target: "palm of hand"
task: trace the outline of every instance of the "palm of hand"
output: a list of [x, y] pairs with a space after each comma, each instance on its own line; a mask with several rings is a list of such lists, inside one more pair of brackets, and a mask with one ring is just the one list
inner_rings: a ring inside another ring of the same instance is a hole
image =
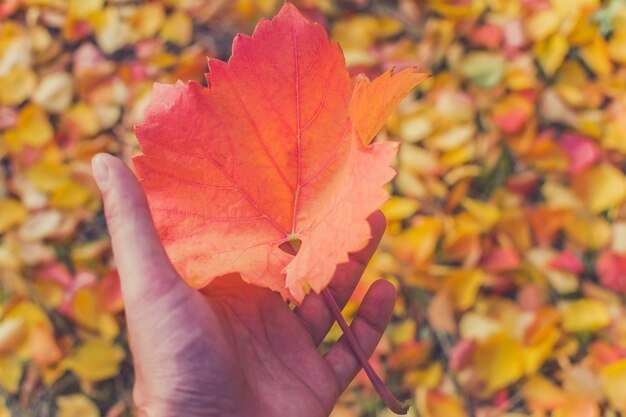
[[[233, 415], [242, 416], [276, 416], [280, 415], [327, 416], [340, 393], [339, 384], [332, 370], [317, 351], [314, 341], [300, 320], [275, 293], [245, 284], [224, 282], [213, 286], [213, 293], [205, 298], [199, 294], [179, 306], [182, 321], [172, 317], [174, 328], [161, 330], [176, 333], [176, 342], [152, 352], [154, 362], [161, 363], [161, 369], [151, 366], [145, 369], [136, 389], [137, 402], [146, 399], [146, 414], [152, 416], [149, 407], [157, 408], [159, 414], [168, 415], [168, 409], [189, 417]], [[162, 366], [172, 367], [166, 372], [162, 372]], [[139, 353], [142, 358], [148, 355]]]
[[[148, 416], [184, 415], [189, 417], [223, 416], [227, 415], [267, 417], [285, 415], [320, 417], [329, 415], [337, 399], [358, 369], [355, 360], [349, 357], [350, 349], [344, 341], [338, 343], [326, 357], [318, 352], [319, 335], [328, 331], [327, 327], [310, 330], [299, 311], [293, 312], [279, 296], [271, 291], [250, 285], [232, 277], [215, 281], [203, 294], [196, 292], [171, 298], [173, 306], [159, 305], [172, 313], [166, 319], [155, 323], [154, 334], [168, 334], [167, 338], [155, 342], [151, 336], [142, 341], [144, 332], [131, 335], [134, 353], [146, 366], [138, 367], [135, 397], [139, 408]], [[371, 352], [387, 321], [387, 317], [379, 321], [367, 319], [367, 310], [354, 325], [362, 324], [358, 332], [371, 340], [364, 346]], [[300, 308], [315, 310], [321, 307], [310, 301]], [[368, 305], [372, 305], [378, 292], [372, 291]], [[378, 284], [379, 291], [388, 291], [389, 287]]]
[[[274, 292], [248, 284], [233, 276], [217, 279], [202, 292], [195, 291], [185, 284], [172, 267], [154, 229], [144, 195], [131, 172], [117, 159], [103, 155], [107, 169], [106, 182], [101, 178], [98, 182], [104, 197], [106, 215], [121, 280], [136, 378], [133, 397], [141, 417], [273, 416], [294, 415], [305, 417], [328, 416], [341, 393], [361, 368], [343, 336], [323, 357], [317, 349], [333, 323], [333, 318], [321, 295], [311, 294], [294, 311]], [[368, 357], [380, 339], [393, 309], [395, 290], [388, 282], [379, 280], [370, 287], [350, 328]], [[363, 250], [352, 255], [348, 263], [339, 265], [329, 288], [339, 306], [343, 306], [350, 297], [385, 228], [385, 218], [379, 212], [369, 217], [373, 238]]]

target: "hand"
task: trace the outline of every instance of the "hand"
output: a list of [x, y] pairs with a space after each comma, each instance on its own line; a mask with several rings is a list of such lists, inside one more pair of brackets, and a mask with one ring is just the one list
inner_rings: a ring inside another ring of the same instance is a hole
[[[103, 154], [95, 157], [93, 163], [94, 175], [103, 195], [105, 211], [125, 302], [130, 344], [134, 362], [136, 378], [134, 398], [140, 417], [201, 417], [218, 416], [265, 417], [288, 416], [313, 417], [329, 415], [338, 397], [361, 368], [343, 336], [324, 356], [317, 349], [334, 321], [321, 295], [311, 293], [293, 312], [277, 293], [244, 282], [236, 275], [216, 279], [200, 292], [189, 287], [173, 268], [156, 233], [143, 192], [131, 171], [119, 159]], [[351, 327], [366, 354], [371, 355], [387, 324], [394, 305], [395, 289], [389, 282], [381, 280], [373, 284], [364, 299]], [[385, 217], [379, 211], [369, 218], [373, 236], [366, 248], [350, 256], [350, 262], [339, 266], [329, 288], [340, 306], [344, 306], [353, 291], [385, 228]]]

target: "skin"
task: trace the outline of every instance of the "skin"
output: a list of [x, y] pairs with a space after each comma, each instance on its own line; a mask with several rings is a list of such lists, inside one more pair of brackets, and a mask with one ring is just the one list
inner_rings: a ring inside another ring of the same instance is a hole
[[[124, 297], [130, 342], [136, 374], [136, 381], [133, 395], [139, 415], [143, 417], [281, 416], [322, 417], [330, 414], [338, 398], [361, 368], [343, 336], [324, 356], [316, 350], [334, 321], [321, 295], [309, 294], [298, 308], [292, 311], [277, 293], [244, 282], [236, 276], [218, 278], [200, 292], [189, 287], [173, 268], [156, 233], [143, 192], [133, 174], [123, 162], [109, 155], [101, 154], [93, 159], [94, 177], [103, 195], [105, 211]], [[389, 321], [395, 300], [395, 288], [387, 281], [379, 280], [370, 287], [351, 326], [352, 330], [367, 356], [371, 355]], [[351, 255], [348, 263], [339, 265], [329, 288], [340, 306], [344, 306], [357, 284], [385, 229], [385, 217], [378, 211], [369, 218], [373, 237], [364, 249]]]

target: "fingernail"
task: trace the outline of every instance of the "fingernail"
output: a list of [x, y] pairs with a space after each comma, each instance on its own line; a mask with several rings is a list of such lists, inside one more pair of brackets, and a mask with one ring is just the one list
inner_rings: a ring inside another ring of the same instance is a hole
[[97, 184], [101, 191], [105, 190], [108, 180], [109, 174], [108, 167], [105, 160], [106, 157], [102, 154], [97, 154], [92, 160], [92, 170], [93, 176]]

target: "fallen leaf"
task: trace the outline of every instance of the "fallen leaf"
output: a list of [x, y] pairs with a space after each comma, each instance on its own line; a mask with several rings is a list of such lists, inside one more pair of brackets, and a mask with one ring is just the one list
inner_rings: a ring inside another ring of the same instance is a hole
[[473, 363], [477, 372], [485, 383], [485, 390], [488, 395], [492, 394], [497, 390], [501, 389], [518, 380], [524, 374], [523, 355], [521, 344], [506, 333], [501, 332], [493, 335], [487, 339], [478, 343], [473, 353]]
[[611, 290], [620, 293], [626, 293], [626, 255], [615, 253], [609, 250], [605, 250], [599, 256], [595, 266], [596, 272], [602, 285]]
[[583, 272], [584, 268], [584, 264], [577, 256], [572, 253], [568, 251], [564, 251], [555, 256], [549, 261], [548, 266], [550, 268], [556, 269], [569, 272], [575, 273], [579, 273]]
[[599, 213], [603, 211], [614, 207], [622, 203], [626, 200], [626, 177], [622, 171], [609, 164], [603, 164], [591, 168], [573, 177], [572, 182], [572, 188], [593, 213]]
[[438, 391], [430, 390], [418, 389], [416, 397], [417, 408], [420, 416], [429, 417], [466, 417], [467, 415], [463, 401], [458, 397], [454, 395], [443, 393]]
[[565, 303], [562, 305], [563, 329], [568, 332], [592, 332], [606, 327], [610, 324], [611, 320], [610, 314], [607, 305], [598, 300], [588, 299], [579, 299], [575, 301]]
[[482, 88], [490, 88], [495, 86], [503, 79], [505, 72], [505, 66], [506, 62], [504, 56], [497, 52], [471, 52], [466, 55], [460, 65], [461, 71], [464, 76], [470, 79], [473, 83]]
[[191, 41], [192, 33], [192, 29], [193, 29], [191, 20], [187, 14], [183, 12], [177, 11], [172, 14], [166, 19], [160, 32], [160, 36], [163, 40], [171, 42], [179, 46], [185, 46]]
[[52, 140], [54, 132], [49, 120], [47, 114], [38, 107], [32, 104], [29, 104], [22, 108], [18, 116], [17, 122], [15, 127], [6, 131], [5, 138], [8, 148], [16, 151], [20, 151], [26, 146], [37, 148], [41, 148]]
[[99, 410], [95, 403], [83, 394], [73, 394], [72, 395], [58, 396], [56, 401], [58, 409], [55, 417], [100, 417], [101, 415]]
[[33, 96], [33, 101], [42, 108], [52, 113], [60, 113], [66, 110], [71, 104], [73, 98], [74, 88], [74, 81], [69, 73], [60, 72], [50, 74], [42, 78]]
[[32, 70], [19, 66], [15, 66], [5, 74], [0, 74], [0, 105], [18, 105], [26, 100], [36, 87], [37, 79], [35, 74]]
[[11, 228], [20, 224], [27, 218], [27, 212], [20, 202], [13, 199], [5, 199], [0, 201], [0, 233], [4, 233]]
[[482, 271], [478, 270], [457, 270], [446, 277], [445, 286], [448, 290], [451, 296], [451, 298], [457, 310], [464, 310], [471, 307], [474, 303], [484, 279], [484, 275]]
[[62, 369], [70, 370], [78, 376], [86, 381], [95, 382], [102, 381], [114, 377], [119, 371], [120, 364], [126, 355], [120, 347], [114, 345], [110, 342], [94, 339], [86, 342], [77, 348], [61, 361], [60, 365]]
[[22, 360], [13, 355], [6, 355], [0, 354], [0, 386], [5, 390], [11, 394], [15, 394], [18, 393], [24, 369]]
[[626, 408], [626, 398], [624, 398], [624, 392], [626, 392], [626, 359], [622, 359], [607, 366], [601, 371], [600, 375], [603, 389], [610, 404], [616, 411], [623, 412]]

